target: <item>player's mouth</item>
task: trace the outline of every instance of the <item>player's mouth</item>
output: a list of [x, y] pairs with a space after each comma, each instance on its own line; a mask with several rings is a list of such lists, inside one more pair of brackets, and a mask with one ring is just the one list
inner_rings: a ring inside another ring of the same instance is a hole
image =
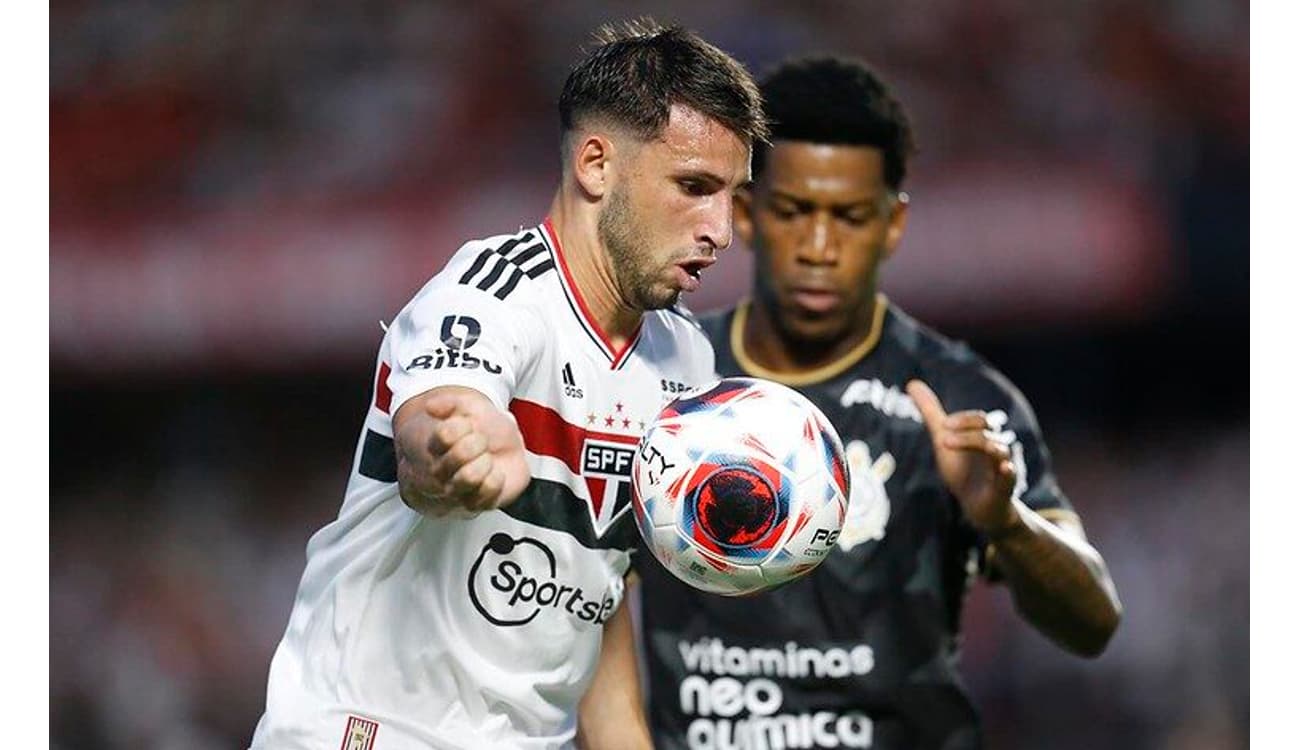
[[791, 287], [789, 294], [795, 305], [808, 313], [816, 315], [823, 315], [830, 312], [840, 305], [843, 296], [838, 292], [828, 287], [816, 285]]
[[680, 262], [675, 265], [678, 284], [683, 291], [694, 292], [699, 288], [701, 275], [704, 270], [716, 262], [716, 258], [710, 257], [699, 257]]

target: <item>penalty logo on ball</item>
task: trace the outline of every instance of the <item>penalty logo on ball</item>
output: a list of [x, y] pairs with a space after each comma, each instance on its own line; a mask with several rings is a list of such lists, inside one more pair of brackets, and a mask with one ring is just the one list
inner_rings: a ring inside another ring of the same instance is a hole
[[720, 556], [758, 562], [767, 557], [780, 537], [788, 514], [786, 502], [790, 484], [776, 468], [752, 456], [714, 455], [699, 463], [685, 487], [685, 498], [681, 505], [681, 527], [693, 541]]

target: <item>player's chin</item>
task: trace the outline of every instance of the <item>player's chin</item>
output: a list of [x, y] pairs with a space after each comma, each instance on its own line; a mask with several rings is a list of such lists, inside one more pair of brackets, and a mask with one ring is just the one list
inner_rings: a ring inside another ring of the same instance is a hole
[[678, 286], [671, 284], [657, 284], [653, 286], [642, 289], [639, 295], [641, 306], [644, 310], [668, 309], [676, 305], [680, 299], [683, 290]]
[[842, 315], [833, 314], [811, 313], [798, 308], [786, 310], [783, 316], [783, 327], [800, 339], [813, 344], [832, 343], [843, 337], [846, 331], [845, 319]]
[[649, 309], [668, 309], [677, 305], [681, 297], [681, 290], [674, 290], [664, 295], [661, 299], [657, 300], [657, 306]]

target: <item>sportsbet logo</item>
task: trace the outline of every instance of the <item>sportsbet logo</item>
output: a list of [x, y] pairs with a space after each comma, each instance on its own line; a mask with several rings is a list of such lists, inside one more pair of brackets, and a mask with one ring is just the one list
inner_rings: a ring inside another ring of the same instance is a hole
[[555, 555], [542, 541], [528, 537], [513, 538], [507, 534], [499, 532], [492, 535], [471, 567], [468, 580], [469, 596], [476, 610], [491, 623], [507, 627], [527, 625], [547, 609], [563, 611], [582, 622], [601, 624], [607, 620], [621, 599], [621, 587], [606, 593], [600, 598], [590, 596], [578, 585], [558, 579]]

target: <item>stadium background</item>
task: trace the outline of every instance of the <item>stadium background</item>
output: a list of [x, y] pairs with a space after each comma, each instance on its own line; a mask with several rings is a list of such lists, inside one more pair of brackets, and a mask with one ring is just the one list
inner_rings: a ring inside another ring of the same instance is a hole
[[[789, 54], [821, 49], [863, 55], [899, 87], [923, 146], [908, 185], [914, 201], [909, 232], [882, 285], [905, 309], [975, 346], [1019, 384], [1037, 409], [1064, 485], [1110, 565], [1127, 610], [1111, 649], [1095, 663], [1067, 657], [1015, 619], [1005, 590], [976, 587], [967, 605], [964, 669], [995, 748], [1244, 748], [1248, 718], [1247, 411], [1248, 3], [1236, 0], [1069, 1], [921, 0], [905, 3], [753, 3], [733, 1], [626, 3], [613, 12], [599, 2], [329, 3], [233, 0], [53, 2], [50, 7], [50, 257], [51, 451], [66, 469], [51, 475], [50, 628], [51, 746], [60, 749], [242, 747], [263, 705], [267, 664], [287, 618], [309, 534], [335, 513], [362, 416], [380, 327], [462, 241], [540, 219], [558, 171], [554, 99], [575, 52], [595, 23], [643, 12], [687, 23], [758, 71]], [[689, 301], [698, 311], [730, 302], [745, 286], [747, 251], [735, 247]]]

